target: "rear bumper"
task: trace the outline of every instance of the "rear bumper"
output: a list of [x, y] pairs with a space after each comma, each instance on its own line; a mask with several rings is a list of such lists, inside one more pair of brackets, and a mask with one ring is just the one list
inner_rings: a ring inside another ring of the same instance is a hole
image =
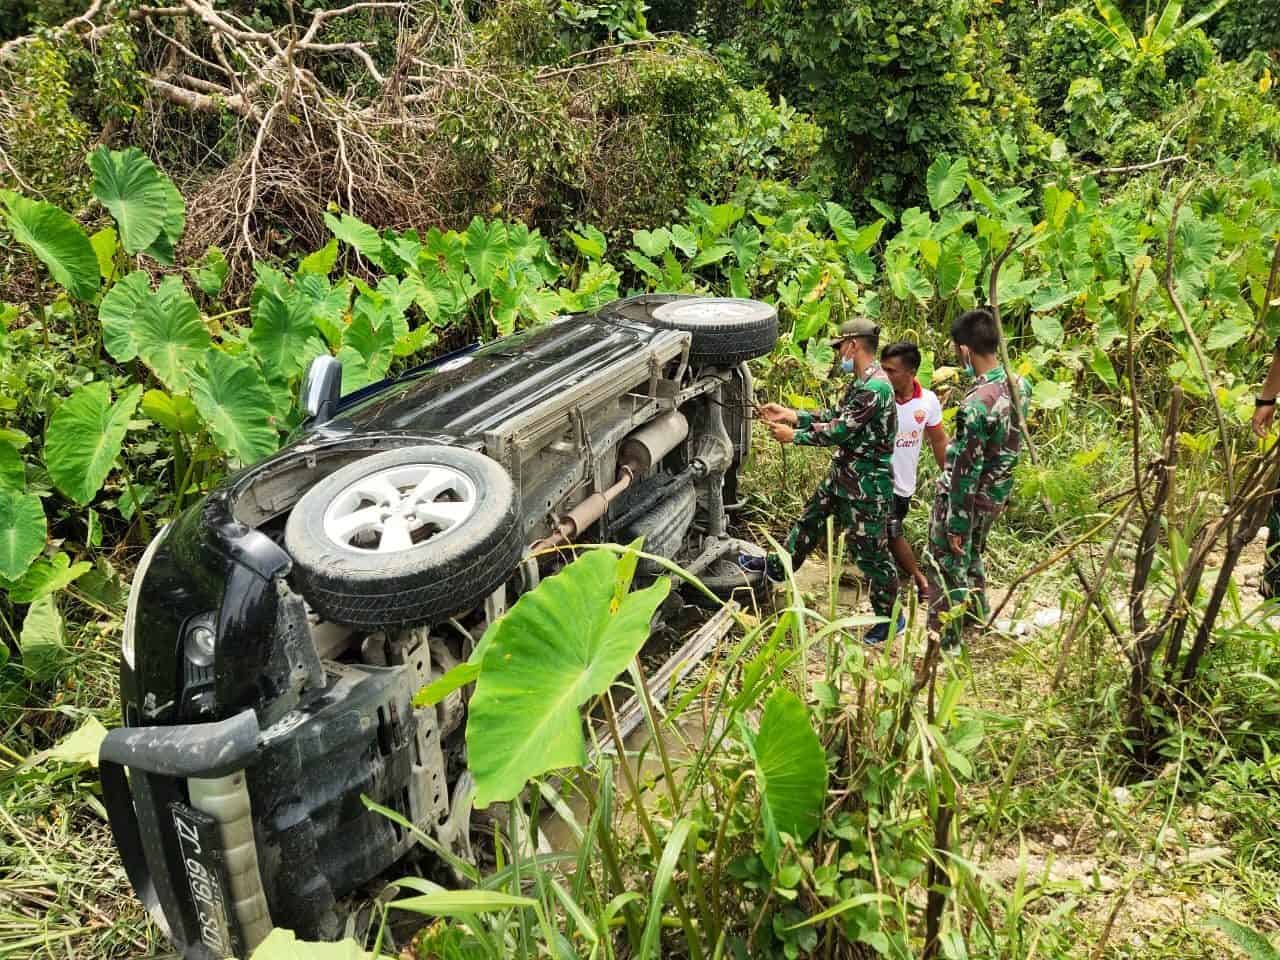
[[364, 795], [427, 828], [412, 788], [418, 779], [417, 718], [410, 702], [417, 685], [409, 668], [325, 663], [325, 684], [273, 725], [263, 728], [251, 709], [217, 722], [126, 728], [110, 731], [99, 753], [103, 795], [113, 833], [131, 883], [151, 915], [188, 960], [246, 956], [276, 923], [308, 939], [334, 939], [341, 931], [343, 899], [393, 867], [413, 847], [413, 835], [363, 805]]

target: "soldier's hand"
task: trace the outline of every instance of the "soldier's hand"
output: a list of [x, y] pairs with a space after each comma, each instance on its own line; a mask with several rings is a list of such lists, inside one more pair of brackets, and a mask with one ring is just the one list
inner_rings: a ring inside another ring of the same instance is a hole
[[761, 419], [771, 424], [785, 424], [796, 425], [798, 421], [795, 411], [780, 404], [771, 402], [760, 405], [757, 409]]
[[1272, 427], [1276, 409], [1276, 405], [1267, 405], [1255, 409], [1252, 420], [1252, 430], [1259, 438], [1265, 438], [1270, 431]]
[[964, 544], [962, 536], [957, 534], [948, 534], [948, 543], [952, 553], [958, 556], [963, 555], [964, 549]]
[[793, 442], [796, 431], [793, 427], [784, 423], [774, 422], [769, 424], [769, 428], [775, 440], [785, 444]]

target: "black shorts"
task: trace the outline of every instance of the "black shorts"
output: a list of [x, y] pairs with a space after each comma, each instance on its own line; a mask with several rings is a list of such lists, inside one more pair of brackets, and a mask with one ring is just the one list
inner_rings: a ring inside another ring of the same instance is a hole
[[903, 523], [910, 510], [913, 501], [912, 497], [903, 497], [894, 493], [890, 512], [888, 526], [888, 538], [893, 539], [903, 536]]

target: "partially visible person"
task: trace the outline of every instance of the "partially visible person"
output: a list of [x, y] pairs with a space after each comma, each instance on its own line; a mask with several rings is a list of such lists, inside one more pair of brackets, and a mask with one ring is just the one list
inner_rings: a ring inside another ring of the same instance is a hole
[[[869, 643], [881, 643], [888, 637], [889, 619], [895, 607], [900, 585], [897, 568], [888, 550], [888, 527], [893, 489], [891, 458], [897, 430], [897, 415], [893, 389], [876, 358], [880, 327], [865, 317], [843, 324], [832, 344], [839, 352], [843, 371], [855, 376], [836, 409], [802, 413], [772, 402], [759, 408], [775, 439], [784, 444], [827, 446], [835, 449], [831, 471], [811, 497], [800, 519], [792, 527], [785, 545], [796, 570], [825, 535], [826, 518], [832, 515], [843, 529], [854, 560], [868, 581], [872, 610], [887, 621], [873, 626], [863, 638]], [[783, 579], [781, 560], [773, 554], [764, 559], [744, 556], [740, 561], [747, 570], [762, 566], [773, 580]], [[905, 618], [899, 617], [898, 630], [905, 628]]]
[[[1015, 467], [1021, 451], [1022, 438], [1014, 416], [1009, 383], [998, 357], [999, 336], [993, 315], [984, 307], [960, 314], [952, 323], [951, 335], [960, 365], [974, 381], [956, 415], [955, 431], [946, 451], [946, 465], [939, 482], [930, 524], [928, 561], [926, 567], [930, 591], [930, 627], [941, 632], [944, 646], [955, 647], [961, 642], [964, 623], [984, 621], [989, 610], [983, 556], [991, 525], [1009, 500]], [[1021, 379], [1016, 383], [1024, 419], [1029, 407], [1029, 392]], [[963, 616], [953, 616], [943, 629], [942, 616], [962, 604]]]
[[893, 387], [897, 408], [897, 437], [892, 457], [893, 479], [893, 503], [889, 519], [889, 548], [900, 568], [914, 583], [922, 599], [928, 597], [928, 583], [904, 534], [903, 523], [910, 510], [917, 485], [918, 466], [923, 443], [927, 441], [939, 468], [945, 467], [947, 437], [942, 426], [942, 407], [935, 393], [922, 387], [916, 376], [921, 362], [921, 352], [913, 342], [901, 341], [888, 345], [881, 353], [881, 367]]
[[[1280, 597], [1280, 492], [1276, 492], [1272, 497], [1267, 523], [1268, 530], [1263, 573], [1260, 583], [1260, 593], [1267, 598]], [[1280, 337], [1275, 343], [1269, 369], [1259, 394], [1255, 401], [1255, 411], [1252, 422], [1253, 432], [1262, 439], [1272, 430], [1275, 414], [1277, 396], [1280, 392]]]

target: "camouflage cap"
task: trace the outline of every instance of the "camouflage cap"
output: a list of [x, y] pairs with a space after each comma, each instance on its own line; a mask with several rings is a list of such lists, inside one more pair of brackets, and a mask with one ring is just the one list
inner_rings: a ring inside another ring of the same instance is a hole
[[836, 347], [845, 340], [854, 337], [878, 337], [880, 330], [879, 325], [869, 318], [861, 317], [845, 322], [841, 325], [836, 336], [829, 341], [830, 345]]

